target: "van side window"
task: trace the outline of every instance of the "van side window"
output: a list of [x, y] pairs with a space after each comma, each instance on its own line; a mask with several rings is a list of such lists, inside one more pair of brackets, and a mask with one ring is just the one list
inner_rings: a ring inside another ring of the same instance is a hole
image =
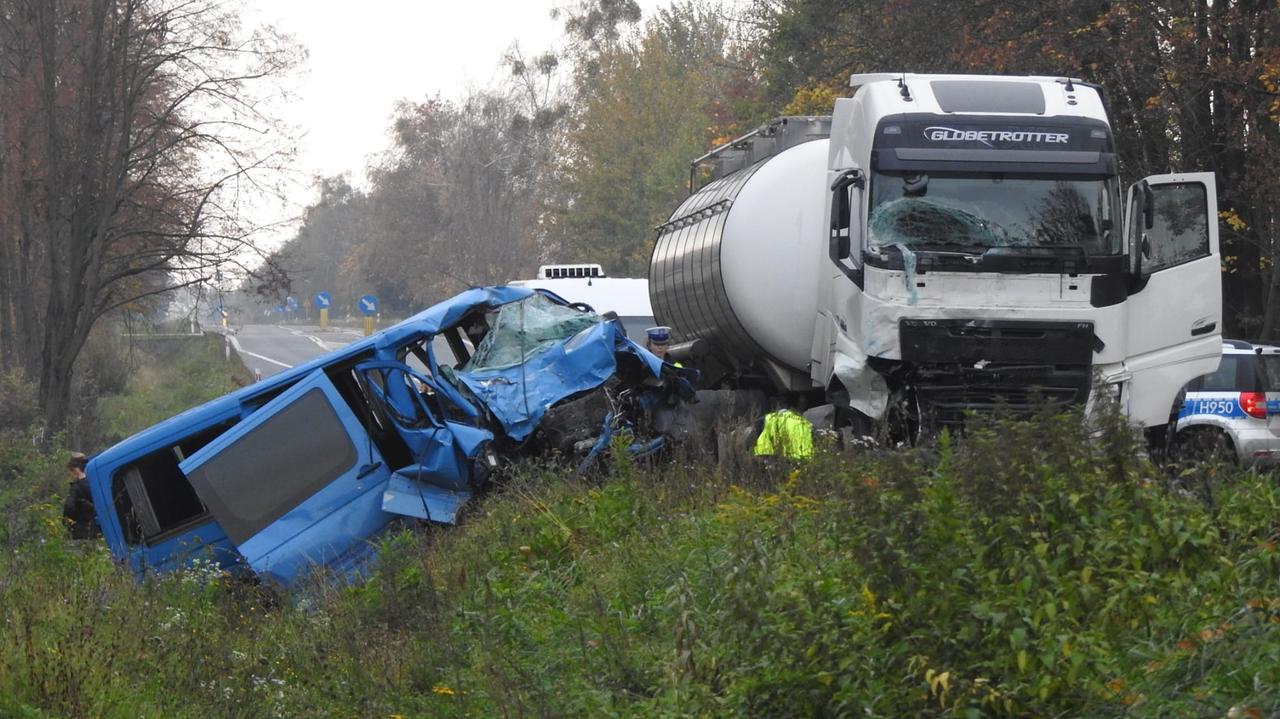
[[189, 521], [205, 515], [205, 507], [178, 467], [180, 452], [179, 447], [168, 447], [142, 457], [136, 462], [121, 469], [113, 477], [112, 492], [127, 542], [133, 544], [154, 539], [178, 527], [186, 526]]
[[1217, 371], [1199, 379], [1200, 386], [1195, 391], [1216, 392], [1236, 392], [1261, 391], [1263, 382], [1255, 355], [1223, 355]]
[[357, 450], [336, 411], [321, 389], [315, 388], [294, 400], [192, 471], [190, 478], [233, 543], [243, 543], [309, 497], [354, 467], [358, 458]]
[[206, 508], [179, 467], [180, 462], [236, 424], [236, 420], [230, 420], [210, 427], [184, 438], [175, 444], [156, 450], [121, 468], [113, 475], [111, 490], [114, 504], [127, 543], [131, 545], [161, 539], [209, 518]]

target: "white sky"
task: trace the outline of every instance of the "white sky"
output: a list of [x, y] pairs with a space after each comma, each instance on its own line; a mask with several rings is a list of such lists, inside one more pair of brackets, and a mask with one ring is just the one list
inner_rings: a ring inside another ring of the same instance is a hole
[[[293, 36], [310, 54], [294, 85], [296, 97], [284, 110], [284, 119], [303, 133], [298, 144], [297, 176], [300, 183], [291, 195], [295, 203], [308, 203], [314, 199], [310, 178], [347, 173], [360, 186], [367, 159], [387, 147], [390, 116], [397, 100], [421, 101], [439, 94], [446, 99], [460, 99], [468, 88], [484, 88], [500, 78], [499, 60], [515, 41], [526, 56], [534, 56], [560, 44], [563, 19], [551, 20], [551, 8], [570, 4], [565, 0], [364, 0], [353, 3], [334, 0], [253, 0], [253, 13], [245, 18], [246, 25], [271, 24]], [[666, 0], [639, 0], [646, 18]]]

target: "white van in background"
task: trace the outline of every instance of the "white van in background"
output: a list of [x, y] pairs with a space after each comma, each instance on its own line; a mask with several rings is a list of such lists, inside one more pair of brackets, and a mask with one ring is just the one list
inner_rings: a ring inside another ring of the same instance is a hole
[[584, 303], [598, 313], [615, 312], [624, 325], [628, 337], [634, 341], [643, 344], [645, 340], [645, 330], [655, 324], [649, 294], [647, 278], [608, 278], [600, 264], [556, 264], [539, 266], [536, 279], [511, 281], [510, 286], [549, 290], [571, 303]]

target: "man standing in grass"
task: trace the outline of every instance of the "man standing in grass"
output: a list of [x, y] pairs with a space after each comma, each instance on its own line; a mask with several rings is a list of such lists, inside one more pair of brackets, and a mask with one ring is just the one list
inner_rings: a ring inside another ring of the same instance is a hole
[[69, 474], [70, 483], [68, 494], [64, 502], [63, 514], [69, 524], [71, 539], [93, 539], [101, 533], [96, 521], [96, 513], [87, 482], [85, 470], [87, 463], [87, 456], [79, 452], [73, 452], [66, 466]]

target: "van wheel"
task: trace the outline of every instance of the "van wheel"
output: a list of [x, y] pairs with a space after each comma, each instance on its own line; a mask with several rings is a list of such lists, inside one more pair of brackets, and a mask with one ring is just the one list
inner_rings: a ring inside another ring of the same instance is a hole
[[1177, 433], [1175, 441], [1174, 453], [1178, 460], [1200, 462], [1235, 462], [1236, 455], [1231, 438], [1220, 429], [1209, 427], [1188, 428]]

